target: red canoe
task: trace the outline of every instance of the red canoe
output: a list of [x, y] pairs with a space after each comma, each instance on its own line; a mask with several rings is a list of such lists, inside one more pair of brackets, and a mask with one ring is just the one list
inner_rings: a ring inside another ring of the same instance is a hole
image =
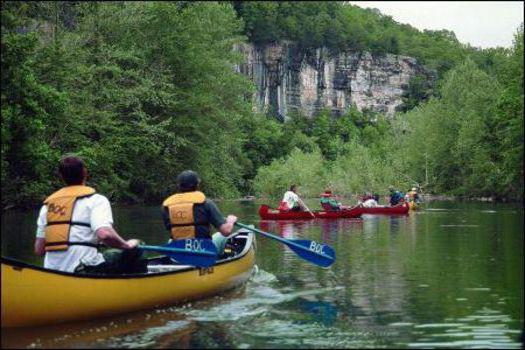
[[[266, 205], [261, 205], [259, 209], [259, 214], [262, 219], [271, 220], [284, 220], [307, 219], [314, 219], [310, 212], [302, 211], [281, 211], [277, 209], [271, 208]], [[360, 216], [362, 212], [361, 211], [362, 208], [355, 208], [350, 210], [328, 211], [312, 211], [316, 219], [317, 218], [335, 219], [340, 218], [355, 218]]]
[[358, 208], [360, 210], [360, 214], [370, 214], [399, 215], [404, 215], [408, 214], [409, 210], [409, 208], [408, 204], [402, 204], [404, 205], [400, 205], [392, 207], [387, 206], [383, 207], [379, 207], [365, 208], [364, 207]]
[[[354, 218], [359, 217], [363, 214], [376, 215], [408, 215], [409, 209], [409, 205], [406, 204], [393, 207], [388, 206], [368, 208], [360, 207], [347, 210], [333, 211], [312, 211], [316, 219], [317, 218], [335, 219], [340, 218]], [[282, 211], [270, 207], [266, 205], [261, 205], [259, 209], [259, 214], [262, 219], [271, 220], [284, 220], [307, 219], [311, 219], [315, 218], [309, 212], [301, 211], [297, 212], [287, 211]]]

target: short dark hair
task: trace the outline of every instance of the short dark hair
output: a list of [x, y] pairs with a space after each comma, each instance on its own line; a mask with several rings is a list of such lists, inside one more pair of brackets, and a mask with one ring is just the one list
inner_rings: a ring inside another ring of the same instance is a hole
[[293, 191], [296, 187], [295, 183], [294, 185], [293, 183], [290, 187], [290, 191]]
[[190, 192], [195, 191], [199, 188], [200, 180], [200, 179], [197, 173], [191, 170], [187, 170], [182, 172], [178, 175], [177, 180], [178, 190], [181, 192]]
[[85, 166], [83, 160], [78, 157], [74, 156], [64, 156], [60, 161], [59, 168], [59, 172], [62, 178], [67, 185], [81, 185], [84, 180], [84, 172]]

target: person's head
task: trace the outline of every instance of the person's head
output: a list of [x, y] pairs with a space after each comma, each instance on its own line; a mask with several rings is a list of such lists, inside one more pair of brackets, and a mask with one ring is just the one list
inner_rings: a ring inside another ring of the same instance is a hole
[[412, 191], [417, 191], [416, 187], [414, 187], [413, 186]]
[[295, 193], [297, 188], [298, 187], [294, 184], [290, 186], [290, 191], [294, 192]]
[[200, 179], [197, 173], [193, 171], [189, 170], [186, 170], [182, 172], [177, 176], [177, 184], [179, 192], [190, 192], [195, 191], [199, 188], [200, 180]]
[[395, 191], [393, 186], [389, 186], [388, 189], [390, 193], [391, 191], [391, 193]]
[[81, 158], [74, 156], [65, 156], [60, 160], [59, 167], [59, 173], [64, 182], [69, 186], [78, 185], [83, 185], [87, 177], [87, 170]]

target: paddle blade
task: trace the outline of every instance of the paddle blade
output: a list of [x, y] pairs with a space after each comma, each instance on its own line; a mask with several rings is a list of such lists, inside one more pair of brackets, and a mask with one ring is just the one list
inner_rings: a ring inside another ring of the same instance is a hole
[[141, 248], [145, 250], [154, 251], [161, 253], [182, 264], [190, 265], [200, 267], [208, 267], [214, 265], [217, 259], [217, 248], [211, 239], [183, 239], [179, 240], [176, 240], [161, 246], [142, 246]]
[[331, 265], [335, 260], [335, 253], [334, 249], [327, 245], [321, 244], [313, 241], [307, 240], [287, 240], [289, 241], [286, 245], [298, 255], [304, 259], [312, 263], [322, 267], [327, 267]]
[[166, 247], [184, 250], [184, 254], [177, 253], [169, 256], [179, 263], [201, 267], [208, 267], [214, 265], [217, 259], [217, 248], [211, 239], [182, 239], [173, 241], [165, 245]]

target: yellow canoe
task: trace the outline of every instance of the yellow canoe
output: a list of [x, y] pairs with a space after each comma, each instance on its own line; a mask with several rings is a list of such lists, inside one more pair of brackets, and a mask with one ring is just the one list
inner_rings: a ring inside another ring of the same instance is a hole
[[202, 298], [233, 288], [245, 282], [250, 277], [255, 261], [254, 234], [246, 231], [239, 234], [230, 241], [231, 252], [230, 256], [218, 261], [213, 267], [203, 268], [184, 265], [174, 265], [165, 257], [149, 259], [148, 266], [149, 273], [129, 275], [82, 275], [46, 269], [3, 257], [1, 261], [1, 327], [18, 327], [43, 325], [95, 318], [139, 310], [165, 306]]

